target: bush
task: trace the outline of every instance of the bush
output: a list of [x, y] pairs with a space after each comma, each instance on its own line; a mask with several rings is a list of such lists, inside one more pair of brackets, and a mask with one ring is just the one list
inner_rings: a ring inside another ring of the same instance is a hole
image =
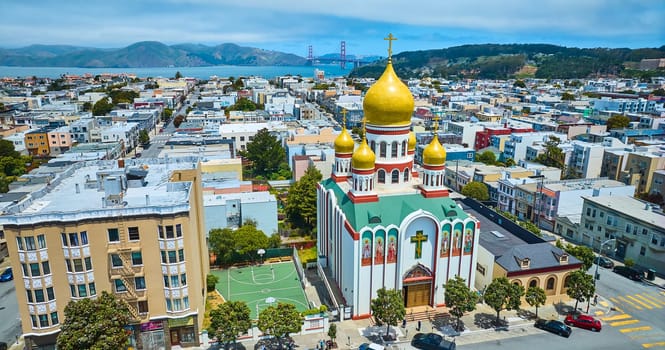
[[206, 278], [207, 290], [207, 292], [211, 292], [215, 290], [216, 283], [219, 281], [218, 277], [212, 274], [208, 274]]

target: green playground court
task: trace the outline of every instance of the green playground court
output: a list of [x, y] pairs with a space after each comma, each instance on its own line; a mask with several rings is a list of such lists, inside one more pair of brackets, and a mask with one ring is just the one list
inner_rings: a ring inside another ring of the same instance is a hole
[[266, 264], [241, 267], [233, 267], [222, 270], [211, 270], [211, 273], [219, 278], [216, 288], [227, 301], [242, 301], [246, 302], [251, 312], [252, 319], [258, 319], [259, 312], [270, 305], [276, 305], [280, 302], [294, 304], [299, 311], [304, 311], [310, 308], [293, 261]]

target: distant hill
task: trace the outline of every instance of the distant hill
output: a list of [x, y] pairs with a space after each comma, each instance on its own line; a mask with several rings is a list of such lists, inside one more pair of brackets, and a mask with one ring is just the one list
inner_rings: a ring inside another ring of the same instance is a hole
[[106, 49], [57, 45], [32, 45], [27, 47], [15, 49], [0, 49], [0, 65], [7, 66], [50, 67], [118, 68], [165, 67], [171, 66], [182, 67], [224, 65], [269, 66], [280, 65], [303, 65], [307, 62], [305, 58], [291, 54], [248, 47], [244, 47], [233, 44], [223, 44], [213, 47], [197, 44], [182, 44], [169, 46], [159, 42], [147, 41], [135, 43], [124, 48], [114, 49]]
[[[518, 77], [555, 78], [565, 79], [598, 76], [642, 76], [647, 73], [636, 70], [641, 59], [654, 58], [665, 58], [665, 45], [658, 48], [643, 48], [639, 49], [617, 48], [613, 49], [603, 48], [573, 48], [544, 44], [483, 44], [479, 45], [466, 45], [434, 50], [403, 52], [394, 56], [393, 61], [397, 73], [403, 78], [428, 76], [450, 78], [504, 79]], [[381, 62], [356, 68], [350, 73], [350, 77], [379, 77], [385, 65], [385, 59]], [[662, 76], [665, 72], [658, 71]]]

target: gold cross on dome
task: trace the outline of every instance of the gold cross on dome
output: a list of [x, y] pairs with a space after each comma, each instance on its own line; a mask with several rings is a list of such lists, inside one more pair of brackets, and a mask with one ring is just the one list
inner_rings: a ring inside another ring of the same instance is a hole
[[346, 128], [346, 118], [347, 110], [344, 108], [343, 107], [341, 112], [343, 116], [343, 127]]
[[383, 39], [389, 41], [388, 52], [388, 59], [391, 59], [392, 55], [392, 41], [394, 41], [398, 40], [397, 38], [392, 35], [392, 33], [389, 33], [388, 37], [387, 37]]

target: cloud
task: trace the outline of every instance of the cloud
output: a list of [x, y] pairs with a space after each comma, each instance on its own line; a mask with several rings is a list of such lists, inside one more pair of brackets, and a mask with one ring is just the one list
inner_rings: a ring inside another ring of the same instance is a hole
[[487, 0], [446, 1], [434, 0], [364, 0], [360, 1], [245, 0], [241, 1], [221, 0], [125, 0], [105, 1], [3, 0], [3, 20], [0, 24], [0, 47], [17, 47], [35, 43], [111, 47], [122, 47], [141, 40], [157, 40], [169, 44], [191, 42], [212, 45], [228, 42], [286, 51], [306, 56], [307, 45], [313, 45], [317, 53], [337, 52], [340, 40], [346, 40], [348, 53], [385, 54], [385, 44], [382, 39], [389, 31], [401, 38], [395, 45], [396, 51], [436, 48], [469, 43], [542, 42], [572, 46], [592, 46], [633, 47], [662, 45], [665, 29], [661, 18], [665, 10], [665, 2], [634, 0], [542, 0], [532, 1], [510, 0], [497, 1]]

